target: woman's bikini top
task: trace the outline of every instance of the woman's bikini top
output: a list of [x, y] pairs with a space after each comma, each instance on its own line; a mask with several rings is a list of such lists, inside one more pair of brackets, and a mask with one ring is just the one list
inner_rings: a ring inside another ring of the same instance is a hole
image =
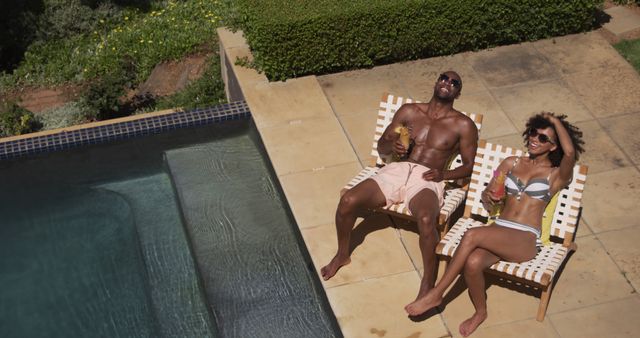
[[523, 192], [532, 198], [546, 202], [551, 201], [550, 188], [550, 180], [549, 182], [551, 172], [547, 178], [534, 178], [529, 180], [526, 185], [518, 178], [512, 174], [512, 170], [514, 169], [520, 158], [518, 157], [515, 161], [511, 169], [507, 174], [505, 182], [507, 195], [515, 195], [517, 200], [519, 201]]

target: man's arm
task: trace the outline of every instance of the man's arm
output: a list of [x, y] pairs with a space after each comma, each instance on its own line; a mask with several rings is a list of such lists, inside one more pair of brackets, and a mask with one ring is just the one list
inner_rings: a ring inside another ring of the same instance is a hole
[[478, 144], [478, 131], [474, 122], [468, 118], [463, 119], [460, 137], [460, 141], [459, 151], [462, 161], [462, 165], [456, 169], [444, 172], [443, 179], [450, 180], [468, 177], [472, 174], [474, 162]]
[[390, 156], [392, 152], [394, 152], [401, 156], [405, 155], [407, 151], [399, 140], [399, 134], [394, 131], [396, 128], [407, 124], [407, 117], [411, 114], [414, 109], [411, 104], [403, 104], [394, 115], [394, 116], [391, 122], [387, 127], [378, 141], [377, 150], [381, 157]]

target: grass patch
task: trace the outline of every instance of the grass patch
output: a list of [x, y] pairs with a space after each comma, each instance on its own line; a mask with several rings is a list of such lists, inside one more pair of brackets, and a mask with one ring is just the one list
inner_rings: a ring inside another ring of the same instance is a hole
[[631, 63], [636, 70], [640, 73], [640, 38], [635, 40], [631, 40], [623, 41], [614, 45], [617, 51], [627, 60]]

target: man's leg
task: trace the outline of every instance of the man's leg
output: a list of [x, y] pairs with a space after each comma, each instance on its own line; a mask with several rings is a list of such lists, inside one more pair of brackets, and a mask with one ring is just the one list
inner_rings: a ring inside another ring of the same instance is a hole
[[416, 298], [417, 299], [425, 295], [432, 287], [435, 280], [435, 273], [436, 261], [435, 248], [439, 240], [439, 235], [437, 229], [437, 225], [439, 214], [439, 200], [435, 192], [430, 189], [423, 189], [412, 198], [409, 205], [412, 215], [416, 216], [419, 233], [419, 244], [421, 252], [424, 270], [419, 292]]
[[334, 276], [338, 269], [350, 262], [350, 255], [349, 248], [351, 232], [356, 220], [358, 211], [365, 209], [370, 209], [386, 205], [386, 198], [375, 181], [371, 179], [367, 179], [346, 192], [341, 198], [336, 213], [335, 219], [338, 242], [338, 251], [329, 264], [321, 268], [321, 274], [324, 280], [327, 280]]
[[460, 324], [459, 329], [460, 334], [464, 337], [469, 336], [487, 317], [486, 293], [484, 271], [492, 265], [499, 261], [499, 257], [487, 250], [481, 248], [477, 248], [471, 252], [466, 261], [463, 272], [469, 295], [475, 309], [475, 313], [469, 318]]

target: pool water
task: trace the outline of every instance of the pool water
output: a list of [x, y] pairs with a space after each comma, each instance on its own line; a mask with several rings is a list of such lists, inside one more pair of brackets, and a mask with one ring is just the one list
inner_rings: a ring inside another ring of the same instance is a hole
[[131, 337], [333, 337], [341, 335], [292, 218], [273, 175], [252, 122], [248, 119], [182, 130], [105, 145], [82, 148], [19, 160], [0, 162], [0, 305], [0, 337], [126, 336]]

